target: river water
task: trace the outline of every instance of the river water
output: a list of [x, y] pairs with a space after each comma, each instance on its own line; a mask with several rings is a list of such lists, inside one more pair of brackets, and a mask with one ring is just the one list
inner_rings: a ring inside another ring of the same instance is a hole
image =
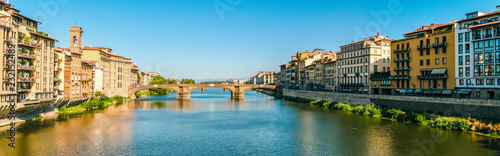
[[192, 100], [186, 101], [177, 101], [175, 93], [164, 96], [155, 96], [128, 102], [102, 110], [80, 115], [66, 116], [40, 121], [30, 121], [21, 124], [16, 128], [16, 149], [8, 148], [7, 127], [0, 128], [0, 155], [429, 155], [500, 155], [500, 140], [467, 133], [428, 128], [415, 124], [407, 124], [360, 116], [342, 112], [325, 110], [298, 103], [273, 99], [269, 96], [252, 91], [246, 91], [244, 101], [230, 101], [230, 92], [223, 92], [222, 89], [210, 88], [203, 92], [196, 90], [191, 93]]

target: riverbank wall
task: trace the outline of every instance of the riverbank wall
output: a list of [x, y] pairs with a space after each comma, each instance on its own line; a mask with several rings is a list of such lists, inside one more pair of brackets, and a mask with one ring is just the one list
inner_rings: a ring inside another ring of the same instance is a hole
[[384, 107], [393, 108], [421, 113], [429, 113], [440, 114], [448, 116], [472, 117], [479, 118], [499, 119], [500, 109], [500, 100], [480, 99], [450, 98], [430, 97], [408, 96], [383, 95], [363, 94], [357, 94], [339, 93], [327, 92], [309, 91], [297, 90], [283, 89], [283, 95], [287, 96], [305, 98], [305, 99], [318, 100], [331, 101], [351, 104], [354, 105], [360, 105], [375, 104]]
[[[25, 107], [20, 108], [16, 109], [15, 116], [20, 120], [30, 120], [37, 117], [38, 116], [43, 113], [50, 113], [59, 110], [59, 108], [64, 107], [62, 106], [68, 107], [75, 106], [80, 104], [88, 100], [88, 98], [83, 98], [81, 99], [65, 100], [59, 99], [61, 100], [43, 102], [35, 106]], [[0, 121], [4, 121], [8, 121], [10, 119], [8, 119], [10, 111], [10, 107], [6, 107], [5, 109], [1, 109], [0, 112]], [[1, 126], [1, 122], [0, 122], [0, 126]]]

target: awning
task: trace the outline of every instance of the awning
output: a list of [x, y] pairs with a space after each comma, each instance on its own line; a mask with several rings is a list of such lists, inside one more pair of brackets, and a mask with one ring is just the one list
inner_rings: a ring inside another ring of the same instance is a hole
[[470, 93], [470, 89], [462, 89], [458, 91], [458, 94], [469, 94]]
[[351, 92], [353, 90], [349, 89], [348, 88], [348, 92]]
[[446, 73], [447, 69], [433, 69], [431, 73], [433, 75], [441, 75]]
[[359, 89], [358, 92], [362, 92], [362, 89]]
[[367, 92], [368, 92], [368, 89], [365, 89], [362, 91]]
[[423, 89], [417, 89], [416, 88], [415, 93], [423, 93]]
[[413, 94], [414, 90], [409, 89], [409, 90], [406, 91], [406, 94]]
[[452, 94], [452, 90], [444, 90], [443, 89], [442, 94], [448, 95], [451, 95]]
[[432, 94], [432, 90], [424, 90], [424, 94]]
[[442, 90], [434, 90], [433, 89], [432, 94], [442, 94]]

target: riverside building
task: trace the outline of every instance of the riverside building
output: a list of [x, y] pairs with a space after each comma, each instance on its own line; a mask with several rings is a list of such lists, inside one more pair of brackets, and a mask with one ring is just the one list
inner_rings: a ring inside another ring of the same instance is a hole
[[404, 34], [404, 39], [396, 40], [391, 43], [392, 51], [391, 56], [392, 58], [390, 75], [389, 79], [374, 79], [373, 85], [377, 88], [375, 94], [397, 94], [410, 95], [441, 96], [452, 96], [455, 85], [455, 59], [455, 46], [454, 42], [455, 38], [455, 22], [440, 24], [432, 24], [423, 26], [418, 29]]
[[2, 107], [11, 103], [6, 99], [13, 99], [17, 103], [16, 107], [21, 109], [43, 105], [52, 102], [54, 99], [53, 80], [54, 82], [54, 42], [57, 40], [50, 37], [50, 35], [38, 30], [38, 25], [40, 22], [20, 14], [20, 11], [10, 4], [0, 0], [0, 26], [3, 43], [1, 45], [3, 56], [2, 71], [2, 78], [4, 82], [0, 94], [0, 110], [8, 107]]
[[361, 41], [351, 43], [340, 47], [341, 51], [337, 55], [337, 76], [338, 82], [336, 90], [337, 92], [350, 93], [372, 93], [372, 88], [370, 84], [370, 74], [389, 71], [391, 57], [390, 50], [391, 41], [387, 36], [383, 36], [378, 33], [377, 35]]
[[456, 41], [455, 51], [456, 55], [455, 74], [458, 93], [461, 97], [482, 98], [500, 98], [500, 13], [500, 6], [497, 6], [497, 10], [489, 13], [477, 11], [466, 14], [466, 18], [458, 21], [455, 30]]

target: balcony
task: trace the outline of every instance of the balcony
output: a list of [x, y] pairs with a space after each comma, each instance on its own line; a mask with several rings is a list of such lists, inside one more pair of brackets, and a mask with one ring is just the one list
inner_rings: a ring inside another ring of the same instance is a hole
[[430, 44], [426, 44], [428, 45], [417, 45], [417, 50], [421, 50], [430, 49], [431, 48]]
[[432, 75], [418, 75], [417, 78], [421, 80], [426, 80], [441, 79], [448, 79], [448, 76], [445, 74], [440, 74], [434, 75], [430, 74]]
[[19, 46], [22, 46], [34, 48], [41, 48], [41, 44], [38, 43], [34, 41], [29, 41], [27, 42], [23, 40], [20, 40], [18, 43]]
[[397, 76], [392, 76], [392, 79], [390, 80], [410, 80], [411, 78], [411, 76], [405, 75], [401, 75]]
[[355, 76], [359, 77], [360, 75], [360, 73], [355, 73]]
[[410, 52], [411, 50], [411, 48], [404, 48], [400, 49], [394, 49], [393, 52], [395, 53], [399, 53]]
[[21, 70], [34, 71], [35, 69], [34, 65], [18, 65], [18, 70]]
[[20, 52], [19, 54], [18, 52], [18, 57], [21, 58], [36, 59], [36, 57], [34, 53], [30, 53]]
[[446, 42], [442, 42], [444, 43], [439, 43], [433, 44], [433, 48], [437, 48], [446, 47], [448, 46], [448, 43]]
[[370, 80], [388, 80], [390, 76], [390, 72], [380, 72], [382, 73], [377, 72], [377, 73], [370, 74]]
[[35, 77], [23, 76], [18, 76], [17, 81], [20, 82], [35, 82], [36, 78]]
[[24, 87], [18, 86], [17, 88], [17, 92], [30, 92], [31, 90], [31, 88], [29, 87]]
[[394, 70], [397, 71], [403, 71], [410, 70], [412, 69], [408, 66], [403, 66], [405, 67], [394, 67]]
[[394, 58], [394, 62], [410, 61], [411, 59], [408, 57], [401, 57], [397, 58]]

